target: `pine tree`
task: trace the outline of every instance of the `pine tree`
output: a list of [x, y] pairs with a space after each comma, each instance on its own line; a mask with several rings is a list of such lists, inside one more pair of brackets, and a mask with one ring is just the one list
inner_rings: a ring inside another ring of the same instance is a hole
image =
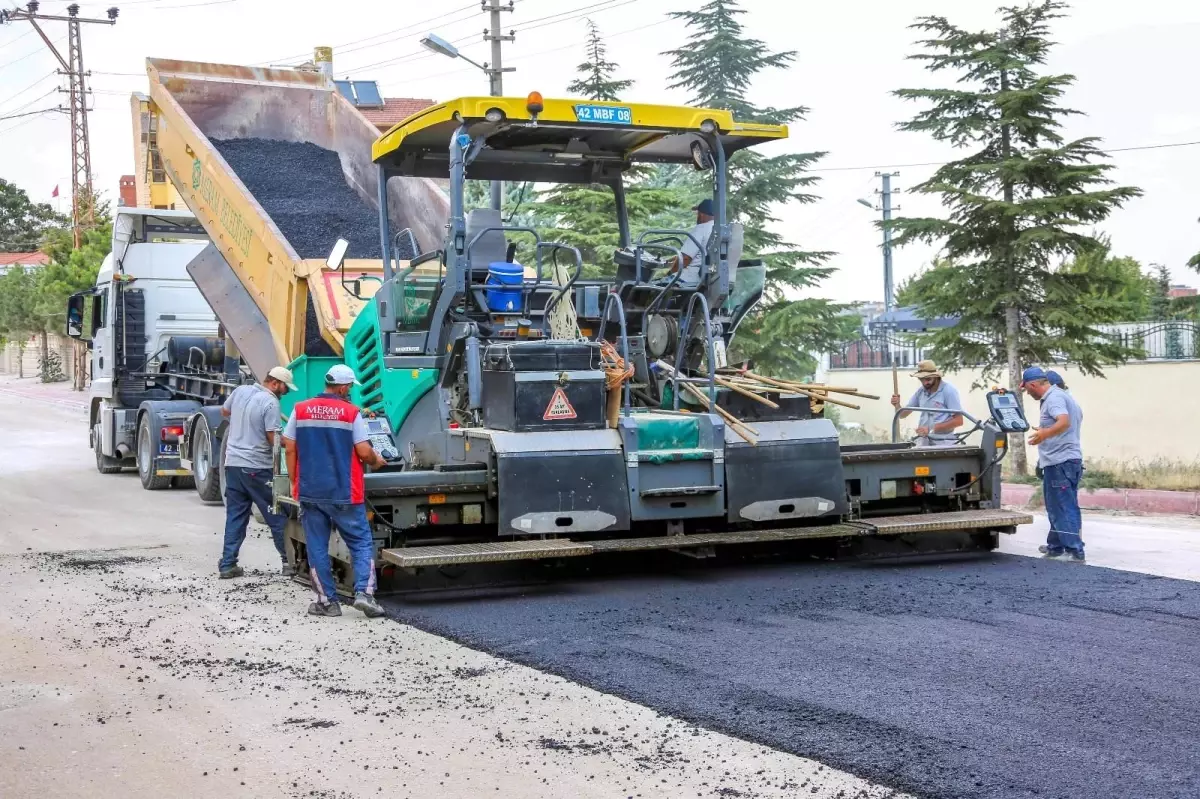
[[[576, 247], [580, 251], [588, 278], [610, 276], [616, 271], [612, 256], [620, 243], [614, 193], [608, 186], [593, 184], [561, 184], [539, 193], [537, 214], [540, 227], [546, 238]], [[642, 230], [665, 226], [661, 222], [663, 216], [694, 205], [691, 184], [662, 185], [652, 181], [655, 171], [638, 169], [627, 172], [626, 199], [627, 211], [631, 232], [635, 236]], [[634, 81], [613, 79], [619, 65], [607, 58], [606, 47], [596, 25], [588, 19], [587, 60], [576, 67], [581, 76], [569, 85], [569, 92], [593, 100], [616, 101], [620, 93], [633, 85]]]
[[[743, 258], [762, 258], [767, 266], [767, 286], [761, 303], [739, 329], [735, 345], [735, 357], [752, 359], [760, 370], [770, 374], [799, 377], [811, 372], [816, 363], [810, 354], [831, 349], [844, 334], [847, 318], [839, 316], [844, 307], [817, 299], [795, 299], [796, 293], [816, 286], [834, 271], [823, 264], [832, 253], [804, 251], [768, 227], [777, 220], [772, 209], [787, 202], [811, 203], [817, 199], [808, 192], [818, 179], [804, 171], [825, 153], [795, 153], [769, 157], [744, 149], [729, 159], [729, 221], [744, 225]], [[734, 0], [710, 0], [697, 10], [671, 13], [674, 18], [683, 20], [691, 32], [685, 45], [664, 54], [673, 57], [672, 88], [686, 90], [693, 105], [730, 110], [739, 121], [781, 124], [802, 119], [808, 109], [799, 106], [778, 108], [754, 105], [747, 95], [754, 77], [764, 70], [788, 68], [796, 58], [796, 51], [770, 52], [762, 41], [747, 37], [739, 18], [747, 12]]]
[[605, 44], [595, 23], [588, 18], [587, 61], [580, 64], [576, 69], [582, 76], [568, 85], [568, 90], [571, 94], [602, 101], [618, 101], [620, 94], [635, 84], [633, 80], [617, 80], [613, 77], [618, 66], [606, 57], [607, 53]]
[[[953, 89], [899, 89], [896, 96], [929, 105], [900, 129], [923, 133], [971, 152], [944, 166], [913, 191], [941, 196], [950, 218], [906, 218], [893, 220], [897, 246], [916, 241], [939, 243], [955, 268], [930, 270], [913, 283], [923, 316], [959, 316], [959, 325], [931, 334], [935, 355], [943, 365], [982, 364], [987, 380], [1007, 368], [1010, 390], [1017, 391], [1023, 365], [1045, 363], [1062, 354], [1084, 374], [1100, 374], [1104, 365], [1119, 364], [1135, 354], [1132, 349], [1102, 335], [1095, 325], [1114, 320], [1094, 290], [1096, 277], [1060, 269], [1061, 260], [1099, 245], [1087, 230], [1141, 191], [1131, 187], [1112, 187], [1095, 137], [1068, 141], [1058, 132], [1064, 118], [1078, 113], [1059, 104], [1074, 76], [1040, 71], [1051, 48], [1050, 25], [1068, 6], [1056, 0], [1042, 0], [1024, 6], [999, 8], [1002, 25], [998, 31], [967, 31], [938, 16], [919, 17], [912, 27], [931, 37], [918, 42], [926, 51], [909, 57], [923, 62], [931, 72], [954, 74]], [[1024, 438], [1013, 436], [1015, 469], [1026, 473]]]

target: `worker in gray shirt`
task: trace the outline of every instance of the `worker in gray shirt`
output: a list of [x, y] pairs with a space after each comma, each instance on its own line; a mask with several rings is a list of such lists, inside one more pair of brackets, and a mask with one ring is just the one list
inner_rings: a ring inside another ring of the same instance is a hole
[[1023, 371], [1021, 388], [1041, 404], [1039, 425], [1027, 441], [1039, 449], [1038, 465], [1042, 472], [1044, 502], [1050, 524], [1047, 543], [1039, 549], [1046, 558], [1077, 563], [1085, 563], [1081, 513], [1078, 502], [1078, 490], [1083, 472], [1081, 441], [1082, 409], [1070, 393], [1050, 383], [1048, 374], [1041, 367], [1033, 366]]
[[279, 399], [289, 391], [296, 391], [292, 373], [284, 367], [271, 368], [262, 384], [240, 386], [233, 391], [222, 406], [222, 415], [230, 419], [225, 438], [224, 477], [226, 520], [223, 552], [219, 564], [219, 578], [228, 579], [243, 576], [244, 570], [237, 564], [240, 547], [245, 538], [252, 505], [257, 507], [271, 530], [275, 545], [283, 561], [281, 570], [285, 576], [293, 576], [294, 570], [287, 561], [284, 543], [285, 515], [271, 512], [274, 437], [279, 434], [282, 420]]
[[[946, 381], [932, 360], [919, 361], [917, 372], [912, 375], [920, 380], [921, 386], [905, 406], [901, 406], [901, 397], [897, 394], [891, 397], [892, 406], [898, 409], [902, 407], [928, 409], [922, 410], [916, 432], [918, 446], [949, 446], [956, 443], [955, 430], [963, 425], [964, 419], [961, 413], [953, 413], [962, 410], [961, 400], [957, 389]], [[898, 413], [898, 418], [904, 419], [913, 411], [905, 410]]]

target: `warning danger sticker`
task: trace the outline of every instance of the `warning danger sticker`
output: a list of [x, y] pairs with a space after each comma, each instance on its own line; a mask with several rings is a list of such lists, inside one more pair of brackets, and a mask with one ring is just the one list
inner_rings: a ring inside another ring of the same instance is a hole
[[549, 421], [564, 420], [568, 420], [577, 418], [576, 411], [570, 403], [562, 387], [556, 389], [543, 415], [543, 419]]

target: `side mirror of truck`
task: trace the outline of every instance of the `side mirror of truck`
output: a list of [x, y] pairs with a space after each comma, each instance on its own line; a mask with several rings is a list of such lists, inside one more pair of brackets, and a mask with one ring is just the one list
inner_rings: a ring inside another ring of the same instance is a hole
[[343, 265], [349, 244], [347, 240], [339, 238], [332, 249], [327, 259], [326, 264], [327, 268], [332, 269], [338, 269]]
[[79, 294], [69, 297], [67, 307], [66, 336], [77, 339], [82, 337], [83, 331], [84, 296]]

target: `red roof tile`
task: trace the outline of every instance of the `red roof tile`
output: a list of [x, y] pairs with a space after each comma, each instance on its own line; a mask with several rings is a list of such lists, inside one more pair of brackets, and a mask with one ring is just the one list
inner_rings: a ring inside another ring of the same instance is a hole
[[387, 130], [399, 122], [418, 112], [435, 104], [432, 99], [404, 98], [384, 98], [384, 108], [357, 108], [373, 125], [382, 130]]
[[45, 265], [49, 263], [50, 259], [48, 255], [42, 252], [26, 252], [18, 253], [0, 252], [0, 266], [17, 264], [26, 265]]

